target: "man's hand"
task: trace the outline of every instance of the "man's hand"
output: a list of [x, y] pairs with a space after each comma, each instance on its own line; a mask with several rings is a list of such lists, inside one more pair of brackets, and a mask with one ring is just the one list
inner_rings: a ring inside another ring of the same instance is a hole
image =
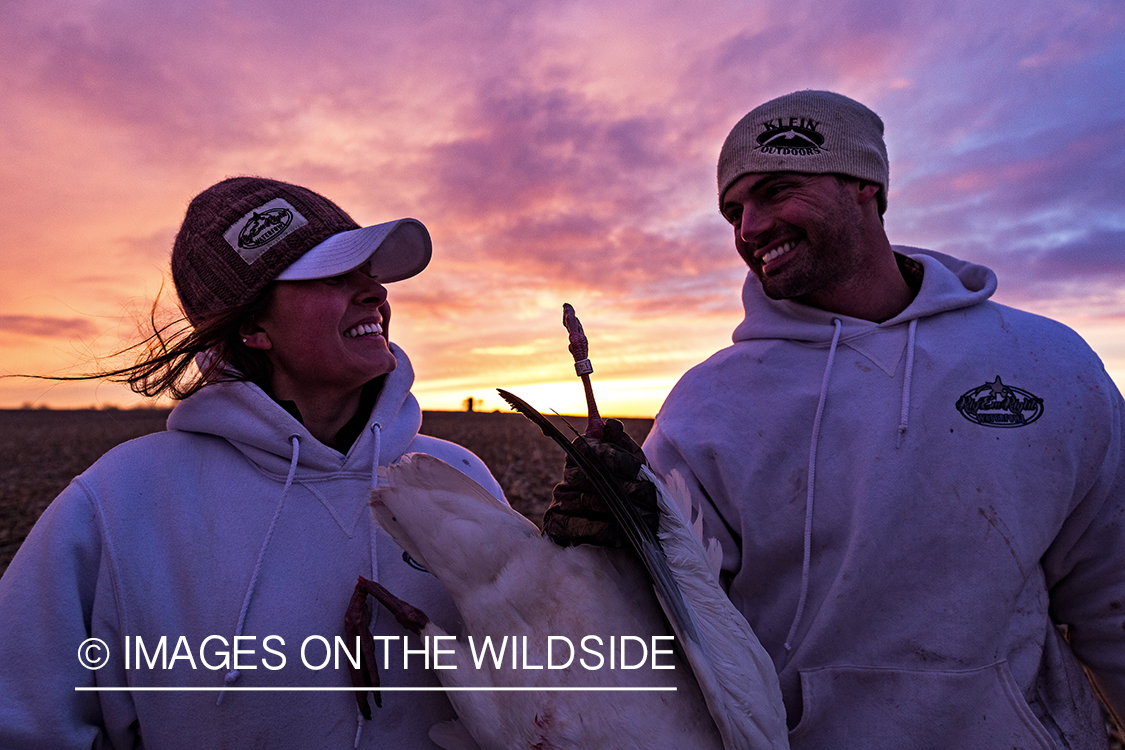
[[[584, 544], [617, 547], [625, 545], [625, 537], [608, 507], [595, 490], [583, 471], [568, 457], [564, 470], [563, 481], [554, 488], [552, 502], [544, 517], [544, 533], [561, 546]], [[625, 432], [620, 420], [610, 419], [605, 421], [603, 438], [578, 437], [572, 443], [577, 450], [600, 461], [621, 484], [626, 497], [640, 511], [643, 521], [656, 532], [660, 520], [655, 488], [650, 482], [637, 479], [640, 466], [646, 462], [643, 451]]]

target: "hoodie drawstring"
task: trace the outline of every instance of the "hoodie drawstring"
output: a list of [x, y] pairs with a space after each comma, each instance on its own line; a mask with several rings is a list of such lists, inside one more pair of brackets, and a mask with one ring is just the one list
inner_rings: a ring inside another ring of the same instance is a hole
[[372, 422], [371, 427], [374, 440], [370, 488], [375, 489], [378, 485], [378, 473], [379, 463], [381, 456], [381, 425], [377, 422]]
[[363, 729], [366, 720], [363, 715], [361, 710], [357, 707], [357, 728], [353, 745], [353, 750], [357, 750], [360, 746]]
[[[292, 453], [291, 462], [284, 488], [262, 544], [240, 613], [235, 636], [235, 640], [242, 635], [247, 613], [257, 582], [267, 548], [283, 508], [284, 502], [293, 482], [299, 460], [299, 452], [300, 441], [299, 436], [294, 434], [290, 436], [292, 447]], [[228, 686], [235, 682], [240, 676], [240, 671], [233, 668], [224, 676], [224, 685]], [[225, 687], [219, 694], [216, 705], [221, 705], [225, 692]]]
[[[370, 486], [372, 490], [377, 489], [379, 482], [378, 471], [381, 455], [381, 425], [374, 421], [371, 425], [374, 441]], [[377, 528], [372, 517], [369, 521], [371, 567], [371, 581], [378, 581], [377, 554]], [[357, 707], [357, 728], [352, 748], [359, 748], [363, 730], [366, 720]], [[371, 618], [371, 626], [373, 635], [379, 608], [376, 608], [376, 616]]]
[[783, 669], [792, 649], [791, 643], [796, 633], [803, 614], [809, 586], [811, 555], [811, 544], [815, 479], [815, 464], [822, 417], [825, 405], [829, 381], [842, 328], [841, 320], [833, 318], [834, 330], [814, 421], [809, 455], [805, 528], [801, 586], [798, 603], [794, 618], [784, 643], [785, 652], [781, 666]]
[[[381, 425], [375, 421], [371, 426], [374, 438], [374, 448], [373, 452], [371, 480], [370, 486], [373, 491], [379, 484], [378, 470], [381, 457]], [[371, 566], [371, 580], [378, 581], [377, 555], [377, 527], [372, 516], [369, 521]]]
[[915, 355], [915, 338], [917, 323], [917, 318], [910, 320], [908, 328], [907, 356], [904, 375], [902, 403], [896, 443], [896, 448], [900, 447], [904, 434], [907, 430], [913, 370]]

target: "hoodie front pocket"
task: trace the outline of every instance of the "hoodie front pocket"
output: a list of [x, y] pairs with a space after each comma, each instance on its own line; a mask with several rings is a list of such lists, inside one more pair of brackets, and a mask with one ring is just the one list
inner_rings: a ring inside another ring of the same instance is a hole
[[789, 733], [792, 748], [923, 748], [967, 750], [1005, 748], [1056, 750], [1056, 745], [1030, 710], [1004, 661], [989, 666], [972, 670], [913, 670], [865, 667], [826, 667], [801, 671], [803, 711], [799, 724]]

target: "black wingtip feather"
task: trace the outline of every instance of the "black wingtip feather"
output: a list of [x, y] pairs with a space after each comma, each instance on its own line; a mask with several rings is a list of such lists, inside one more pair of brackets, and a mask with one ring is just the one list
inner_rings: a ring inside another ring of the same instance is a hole
[[498, 394], [513, 408], [538, 426], [544, 435], [554, 440], [586, 474], [615, 517], [631, 544], [640, 556], [655, 585], [683, 633], [694, 640], [698, 640], [694, 620], [683, 599], [682, 593], [672, 574], [655, 533], [641, 518], [638, 510], [627, 500], [623, 489], [607, 468], [595, 456], [580, 453], [546, 417], [517, 396], [502, 389], [497, 389]]

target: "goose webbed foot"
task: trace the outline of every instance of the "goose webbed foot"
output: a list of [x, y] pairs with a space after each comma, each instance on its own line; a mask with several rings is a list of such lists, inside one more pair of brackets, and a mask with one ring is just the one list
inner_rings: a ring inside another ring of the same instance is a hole
[[360, 645], [360, 665], [358, 669], [348, 664], [352, 683], [357, 690], [355, 694], [359, 709], [366, 720], [371, 720], [371, 711], [367, 698], [367, 691], [373, 692], [376, 706], [382, 707], [377, 664], [374, 653], [373, 641], [370, 635], [370, 612], [366, 602], [367, 590], [364, 584], [371, 583], [361, 576], [355, 588], [345, 615], [345, 634], [348, 641], [354, 643], [358, 637]]
[[370, 613], [366, 602], [367, 594], [371, 595], [391, 613], [403, 628], [418, 635], [429, 622], [428, 616], [421, 610], [396, 597], [380, 584], [360, 576], [352, 596], [345, 618], [345, 635], [351, 643], [358, 636], [360, 640], [360, 665], [359, 669], [349, 666], [353, 686], [357, 688], [356, 697], [358, 706], [365, 719], [371, 720], [371, 711], [365, 694], [369, 691], [373, 692], [376, 706], [381, 707], [377, 662], [375, 658], [373, 640], [370, 635]]
[[360, 577], [357, 589], [363, 588], [365, 592], [375, 597], [395, 618], [403, 628], [419, 636], [422, 630], [430, 621], [427, 615], [420, 609], [409, 604], [393, 595], [384, 587], [376, 582]]

